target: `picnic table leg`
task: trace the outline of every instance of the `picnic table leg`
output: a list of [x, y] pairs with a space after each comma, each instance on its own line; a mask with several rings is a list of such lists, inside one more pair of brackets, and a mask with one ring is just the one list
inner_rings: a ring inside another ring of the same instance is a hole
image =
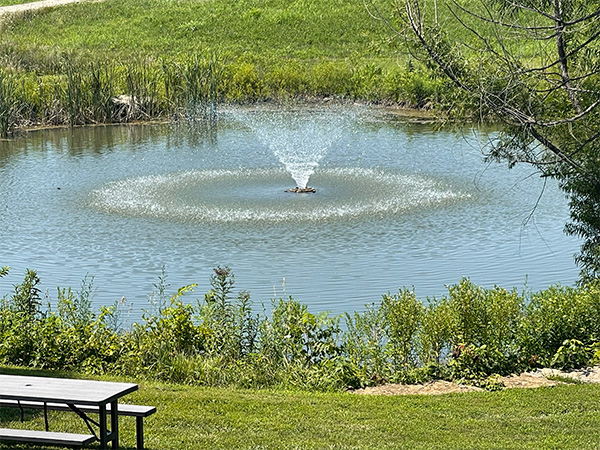
[[136, 449], [139, 450], [144, 450], [144, 443], [143, 445], [144, 440], [143, 421], [143, 417], [139, 416], [137, 417], [136, 418]]
[[117, 450], [118, 448], [118, 403], [115, 399], [111, 404], [111, 415], [110, 413], [111, 421], [111, 433], [112, 449]]
[[99, 405], [99, 428], [100, 450], [107, 450], [108, 437], [107, 424], [107, 415], [106, 404]]

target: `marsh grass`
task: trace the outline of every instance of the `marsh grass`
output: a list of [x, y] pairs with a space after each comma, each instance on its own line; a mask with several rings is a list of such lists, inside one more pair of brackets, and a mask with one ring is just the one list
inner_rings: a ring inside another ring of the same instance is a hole
[[346, 63], [327, 62], [307, 65], [300, 63], [279, 63], [264, 69], [254, 64], [225, 57], [218, 53], [187, 55], [172, 59], [132, 61], [126, 64], [118, 64], [111, 62], [86, 62], [64, 56], [54, 64], [50, 73], [42, 74], [14, 69], [0, 69], [0, 136], [7, 137], [14, 128], [36, 125], [77, 125], [103, 123], [117, 123], [161, 119], [192, 122], [215, 122], [219, 103], [225, 102], [287, 101], [332, 97], [342, 100], [359, 100], [399, 104], [411, 107], [422, 107], [442, 99], [447, 89], [445, 84], [423, 70], [404, 71], [397, 67], [384, 70], [370, 66], [352, 68]]
[[9, 133], [14, 125], [14, 117], [16, 112], [17, 102], [16, 96], [15, 81], [14, 77], [9, 74], [5, 74], [0, 71], [0, 137], [6, 137]]

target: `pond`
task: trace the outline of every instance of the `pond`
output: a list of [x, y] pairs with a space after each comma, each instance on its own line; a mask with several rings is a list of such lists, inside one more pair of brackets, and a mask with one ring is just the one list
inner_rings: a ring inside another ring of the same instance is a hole
[[[427, 124], [414, 123], [377, 109], [225, 110], [216, 129], [168, 125], [117, 126], [37, 131], [11, 141], [0, 142], [0, 265], [11, 265], [10, 275], [0, 280], [0, 297], [11, 292], [28, 267], [37, 271], [50, 300], [56, 300], [56, 286], [79, 289], [86, 274], [93, 279], [95, 307], [123, 299], [131, 321], [141, 317], [164, 265], [171, 294], [186, 284], [199, 283], [195, 293], [186, 295], [189, 301], [204, 297], [214, 266], [230, 266], [235, 275], [236, 288], [250, 291], [254, 305], [269, 307], [272, 298], [292, 296], [309, 306], [311, 312], [328, 311], [334, 314], [356, 311], [403, 286], [415, 289], [418, 298], [441, 296], [464, 276], [481, 285], [537, 290], [556, 283], [573, 284], [578, 272], [572, 259], [580, 244], [561, 231], [568, 218], [567, 202], [554, 183], [540, 178], [525, 166], [510, 170], [505, 165], [484, 163], [481, 148], [495, 133], [476, 129], [441, 130]], [[285, 167], [300, 172], [317, 191], [314, 195], [285, 192], [298, 184]]]

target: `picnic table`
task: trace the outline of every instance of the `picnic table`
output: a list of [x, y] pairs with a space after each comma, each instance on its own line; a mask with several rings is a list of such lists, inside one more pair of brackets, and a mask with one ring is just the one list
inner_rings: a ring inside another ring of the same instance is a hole
[[[112, 448], [117, 450], [119, 437], [118, 426], [118, 399], [138, 389], [137, 384], [129, 383], [76, 379], [13, 375], [6, 375], [0, 374], [0, 400], [16, 401], [19, 407], [31, 407], [27, 404], [33, 402], [43, 405], [46, 428], [45, 432], [22, 430], [3, 429], [5, 440], [13, 440], [58, 445], [81, 446], [97, 439], [100, 443], [100, 449], [104, 450], [108, 448], [108, 443], [112, 442]], [[65, 405], [83, 419], [92, 435], [81, 435], [69, 433], [53, 433], [48, 430], [47, 404], [54, 403]], [[91, 419], [85, 412], [86, 408], [97, 408], [98, 421]], [[107, 412], [110, 413], [110, 427], [107, 426]], [[97, 426], [97, 433], [92, 425]]]

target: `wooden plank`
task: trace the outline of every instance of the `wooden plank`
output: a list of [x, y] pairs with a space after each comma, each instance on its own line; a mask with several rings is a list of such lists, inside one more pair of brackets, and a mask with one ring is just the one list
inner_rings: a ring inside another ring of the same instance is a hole
[[0, 440], [19, 442], [26, 442], [38, 444], [70, 446], [84, 446], [96, 441], [95, 436], [89, 435], [70, 433], [51, 432], [31, 430], [13, 429], [0, 428]]
[[[122, 416], [141, 417], [147, 417], [155, 413], [156, 413], [156, 407], [152, 406], [127, 404], [118, 404], [118, 415]], [[66, 403], [60, 403], [50, 402], [46, 404], [49, 410], [62, 411], [72, 411]], [[22, 401], [20, 403], [22, 408], [41, 409], [44, 407], [42, 402]], [[75, 405], [77, 408], [86, 413], [99, 413], [99, 407], [91, 405]], [[19, 407], [19, 402], [16, 400], [8, 400], [0, 399], [0, 407]], [[111, 413], [110, 403], [107, 407], [107, 412]]]

